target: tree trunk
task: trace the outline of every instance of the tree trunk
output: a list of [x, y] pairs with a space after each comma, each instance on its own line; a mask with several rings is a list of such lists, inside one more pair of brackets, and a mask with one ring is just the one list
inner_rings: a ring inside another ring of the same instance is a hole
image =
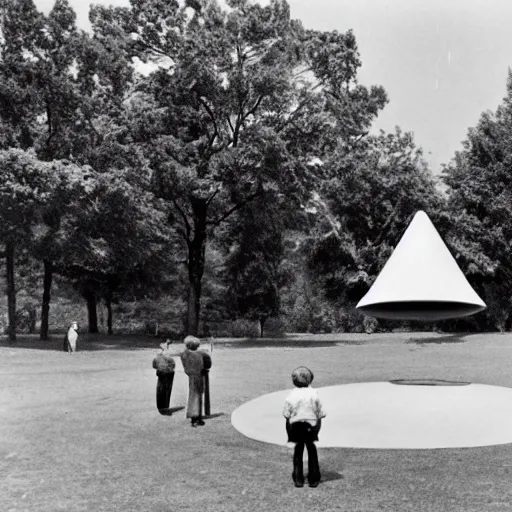
[[37, 315], [37, 311], [35, 307], [31, 306], [30, 305], [29, 316], [29, 333], [32, 334], [34, 333], [36, 329]]
[[15, 285], [14, 262], [14, 253], [15, 251], [13, 242], [6, 242], [6, 264], [7, 286], [8, 310], [8, 318], [9, 326], [8, 326], [9, 342], [16, 342], [16, 292]]
[[307, 313], [307, 332], [311, 332], [313, 321], [313, 308], [311, 303], [312, 301], [312, 295], [310, 279], [306, 271], [303, 270], [303, 289], [305, 306]]
[[107, 310], [107, 324], [108, 334], [111, 335], [113, 334], [113, 323], [112, 302], [112, 297], [108, 294], [105, 298], [105, 302]]
[[188, 299], [187, 322], [187, 334], [198, 336], [201, 302], [202, 280], [204, 272], [205, 257], [207, 202], [201, 199], [195, 199], [191, 201], [194, 214], [194, 238], [188, 242], [188, 268], [189, 282]]
[[264, 326], [267, 319], [267, 317], [260, 317], [260, 337], [263, 338], [264, 336]]
[[201, 289], [201, 281], [192, 278], [189, 283], [188, 298], [187, 330], [187, 334], [197, 336], [199, 328], [200, 309]]
[[98, 327], [97, 304], [96, 296], [93, 291], [87, 290], [84, 294], [87, 303], [88, 317], [88, 321], [89, 333], [99, 333]]
[[505, 330], [506, 332], [510, 332], [512, 327], [512, 315], [508, 314], [507, 315], [505, 323]]
[[41, 316], [40, 339], [43, 340], [49, 340], [49, 315], [51, 296], [51, 290], [53, 275], [53, 266], [51, 261], [44, 260], [44, 271], [43, 290], [43, 294]]

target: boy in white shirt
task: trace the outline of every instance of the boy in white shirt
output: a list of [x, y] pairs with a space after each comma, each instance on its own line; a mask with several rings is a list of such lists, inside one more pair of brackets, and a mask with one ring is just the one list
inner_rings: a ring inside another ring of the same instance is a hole
[[294, 449], [292, 478], [296, 487], [303, 487], [304, 483], [303, 466], [303, 458], [304, 446], [308, 452], [308, 482], [310, 487], [317, 487], [321, 477], [319, 467], [317, 451], [314, 442], [318, 440], [318, 433], [321, 427], [321, 419], [326, 416], [317, 391], [310, 386], [314, 377], [313, 373], [307, 367], [298, 367], [292, 373], [292, 381], [296, 387], [287, 398], [285, 402], [283, 414], [286, 419], [286, 428], [288, 435], [288, 441], [296, 443]]

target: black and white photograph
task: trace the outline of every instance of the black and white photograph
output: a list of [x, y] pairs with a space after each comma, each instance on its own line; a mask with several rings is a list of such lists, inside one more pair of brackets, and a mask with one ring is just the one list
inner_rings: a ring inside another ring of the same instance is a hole
[[512, 512], [512, 2], [495, 0], [0, 0], [0, 476], [0, 510], [13, 512]]

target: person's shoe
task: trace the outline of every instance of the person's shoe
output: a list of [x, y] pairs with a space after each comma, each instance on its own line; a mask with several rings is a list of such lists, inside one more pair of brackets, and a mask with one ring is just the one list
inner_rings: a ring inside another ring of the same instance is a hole
[[309, 487], [316, 488], [319, 484], [319, 482], [311, 482], [307, 485], [309, 485]]
[[205, 422], [201, 419], [199, 419], [196, 423], [196, 425], [203, 426], [205, 425]]
[[304, 481], [301, 479], [296, 477], [295, 474], [292, 474], [292, 477], [295, 487], [303, 487], [304, 485]]

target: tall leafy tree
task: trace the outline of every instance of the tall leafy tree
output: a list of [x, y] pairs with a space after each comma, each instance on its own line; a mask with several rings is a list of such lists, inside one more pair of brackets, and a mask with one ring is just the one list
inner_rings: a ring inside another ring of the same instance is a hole
[[227, 293], [229, 312], [233, 318], [243, 317], [259, 321], [261, 336], [264, 336], [264, 326], [267, 319], [278, 316], [281, 308], [280, 291], [290, 278], [285, 263], [285, 235], [284, 208], [280, 203], [279, 197], [272, 191], [256, 199], [233, 218], [223, 241], [228, 248], [225, 264], [225, 272], [227, 284]]
[[[4, 126], [3, 147], [34, 148], [37, 158], [31, 154], [36, 168], [52, 168], [55, 182], [48, 199], [39, 211], [38, 226], [31, 246], [44, 267], [41, 337], [47, 340], [51, 285], [54, 272], [59, 272], [73, 279], [86, 298], [90, 315], [90, 330], [96, 331], [96, 302], [100, 296], [105, 299], [109, 313], [109, 330], [111, 330], [111, 303], [114, 291], [121, 289], [136, 275], [143, 275], [141, 259], [158, 261], [161, 253], [162, 230], [158, 229], [161, 211], [151, 194], [147, 194], [148, 182], [147, 165], [137, 148], [127, 139], [126, 116], [130, 109], [129, 102], [132, 68], [123, 44], [112, 33], [102, 37], [92, 37], [76, 29], [74, 12], [66, 0], [57, 0], [47, 17], [39, 13], [31, 0], [14, 1], [2, 1], [2, 66], [0, 70], [0, 120]], [[9, 275], [14, 276], [13, 257], [8, 257]], [[106, 253], [100, 248], [101, 244], [109, 245]], [[51, 165], [45, 167], [39, 160], [48, 161]], [[120, 214], [120, 202], [122, 206], [125, 219]], [[7, 253], [12, 254], [10, 242]]]
[[[36, 127], [38, 131], [35, 146], [40, 158], [50, 161], [65, 158], [78, 164], [92, 167], [103, 183], [113, 183], [128, 190], [144, 182], [144, 165], [124, 142], [123, 117], [123, 102], [127, 99], [132, 71], [124, 60], [126, 54], [112, 42], [116, 40], [108, 36], [99, 40], [75, 28], [75, 14], [66, 0], [57, 0], [48, 16], [43, 18], [43, 29], [36, 46], [35, 87], [38, 92], [43, 114], [37, 118]], [[105, 276], [104, 262], [90, 254], [84, 257], [88, 265], [77, 265], [69, 248], [76, 243], [76, 233], [71, 233], [60, 226], [69, 226], [69, 215], [73, 213], [77, 225], [88, 222], [77, 205], [90, 200], [106, 203], [101, 213], [108, 219], [116, 218], [115, 205], [105, 188], [100, 190], [97, 180], [95, 187], [84, 186], [83, 175], [91, 177], [91, 173], [85, 167], [81, 177], [79, 167], [75, 166], [68, 177], [62, 175], [51, 213], [44, 217], [49, 220], [46, 236], [39, 241], [52, 249], [45, 251], [41, 245], [39, 252], [45, 268], [41, 330], [41, 338], [47, 338], [48, 314], [52, 276], [54, 270], [68, 275], [71, 267], [73, 279], [82, 292], [87, 303], [90, 320], [89, 330], [97, 331], [96, 303], [101, 295], [105, 299], [109, 313], [109, 330], [111, 330], [111, 313], [112, 287], [118, 287], [124, 276], [114, 276], [108, 271], [108, 278], [91, 278], [91, 265], [95, 260], [99, 266], [95, 271], [98, 276]], [[122, 227], [116, 231], [111, 229], [110, 238], [117, 232], [119, 237], [124, 236]], [[74, 236], [65, 242], [65, 233]]]
[[53, 276], [55, 272], [63, 273], [67, 264], [67, 260], [73, 256], [75, 249], [73, 238], [73, 233], [69, 228], [71, 220], [83, 215], [84, 209], [88, 207], [87, 201], [95, 187], [95, 175], [91, 168], [71, 163], [67, 161], [54, 160], [48, 163], [52, 173], [52, 186], [48, 193], [46, 201], [41, 205], [38, 223], [32, 233], [31, 247], [33, 255], [39, 260], [43, 262], [43, 288], [41, 316], [40, 339], [45, 340], [49, 339], [49, 317]]
[[[34, 85], [34, 72], [37, 49], [37, 40], [43, 27], [41, 16], [31, 0], [3, 0], [0, 5], [0, 148], [4, 151], [14, 148], [27, 149], [32, 147], [35, 135], [32, 129], [32, 122], [39, 111], [37, 91]], [[5, 246], [5, 253], [7, 272], [10, 333], [10, 340], [15, 341], [15, 287], [14, 283], [15, 269], [16, 226], [6, 222], [6, 227], [2, 241]], [[4, 153], [4, 158], [9, 162], [10, 168], [5, 174], [4, 189], [4, 206], [7, 210], [0, 213], [7, 218], [11, 215], [7, 198], [9, 187], [14, 186], [24, 167], [32, 167], [32, 156], [21, 153]], [[29, 193], [25, 187], [24, 194]]]
[[132, 0], [130, 8], [94, 7], [91, 17], [96, 36], [99, 40], [115, 33], [118, 47], [123, 47], [132, 57], [157, 66], [138, 86], [139, 115], [132, 120], [131, 137], [144, 151], [150, 163], [155, 190], [172, 207], [170, 221], [179, 224], [178, 230], [183, 240], [189, 279], [187, 330], [197, 334], [207, 241], [229, 217], [269, 189], [285, 189], [290, 200], [301, 202], [322, 177], [323, 168], [309, 165], [312, 157], [335, 140], [324, 140], [337, 115], [347, 119], [345, 126], [347, 144], [354, 142], [385, 102], [385, 95], [380, 88], [366, 89], [355, 82], [360, 63], [353, 34], [323, 33], [304, 30], [299, 22], [291, 19], [288, 4], [283, 0], [273, 0], [266, 7], [246, 0], [228, 0], [226, 9], [214, 0], [180, 3], [176, 1], [150, 0], [143, 2]]
[[[393, 133], [367, 138], [365, 150], [353, 154], [341, 161], [343, 165], [332, 171], [333, 178], [325, 182], [310, 205], [310, 210], [315, 222], [315, 235], [309, 244], [309, 269], [326, 298], [330, 301], [351, 307], [367, 290], [374, 280], [416, 212], [421, 209], [434, 217], [442, 210], [443, 202], [434, 178], [422, 158], [421, 151], [415, 146], [412, 135], [398, 129]], [[331, 160], [328, 165], [340, 165]]]
[[9, 329], [9, 336], [11, 341], [16, 341], [16, 297], [15, 274], [15, 261], [17, 249], [25, 248], [31, 244], [32, 236], [32, 229], [37, 227], [40, 222], [43, 209], [49, 198], [55, 185], [55, 177], [50, 165], [37, 159], [34, 154], [20, 149], [0, 150], [0, 167], [2, 171], [0, 175], [0, 214], [2, 221], [0, 231], [0, 235], [5, 244], [6, 250], [6, 265]]
[[508, 331], [512, 326], [512, 317], [508, 312], [512, 304], [509, 289], [512, 278], [512, 259], [510, 255], [512, 235], [512, 216], [510, 210], [512, 195], [512, 93], [512, 74], [510, 70], [506, 86], [506, 95], [496, 112], [485, 111], [476, 126], [469, 129], [463, 148], [445, 168], [443, 172], [448, 195], [448, 211], [452, 219], [450, 234], [457, 246], [460, 263], [474, 285], [490, 307], [484, 315], [478, 315], [480, 328], [496, 328]]
[[3, 149], [14, 147], [27, 149], [33, 146], [35, 135], [33, 131], [33, 120], [40, 112], [40, 105], [35, 80], [37, 63], [38, 43], [44, 28], [43, 17], [37, 10], [32, 0], [1, 0], [0, 5], [0, 131], [0, 144]]
[[51, 238], [53, 251], [52, 260], [56, 272], [69, 278], [87, 302], [90, 332], [98, 332], [97, 302], [100, 297], [105, 300], [108, 313], [107, 323], [110, 335], [113, 327], [112, 305], [115, 295], [127, 290], [132, 290], [144, 280], [147, 286], [151, 281], [147, 275], [148, 265], [155, 265], [155, 261], [165, 262], [171, 240], [166, 230], [165, 213], [154, 201], [153, 196], [148, 193], [143, 194], [139, 188], [132, 186], [121, 176], [116, 179], [109, 174], [94, 172], [91, 168], [89, 177], [79, 176], [72, 189], [68, 184], [62, 188], [67, 194], [71, 190], [75, 191], [58, 217], [59, 221], [54, 230], [48, 233]]
[[[76, 77], [77, 49], [80, 42], [80, 36], [75, 24], [76, 15], [66, 0], [56, 0], [48, 16], [41, 15], [39, 19], [42, 26], [34, 45], [34, 59], [33, 80], [34, 88], [38, 95], [38, 105], [40, 113], [32, 123], [35, 134], [34, 146], [40, 159], [58, 162], [54, 169], [59, 181], [53, 192], [53, 202], [47, 206], [43, 218], [46, 225], [45, 236], [37, 240], [34, 253], [42, 260], [44, 270], [41, 315], [40, 338], [46, 341], [49, 337], [48, 331], [52, 281], [55, 268], [53, 259], [59, 245], [51, 236], [56, 233], [60, 224], [60, 216], [64, 214], [70, 198], [76, 191], [75, 182], [89, 175], [87, 170], [60, 164], [59, 159], [73, 157], [73, 138], [80, 123], [80, 116], [77, 115], [83, 103], [83, 97], [80, 93]], [[69, 190], [64, 188], [69, 184]]]

